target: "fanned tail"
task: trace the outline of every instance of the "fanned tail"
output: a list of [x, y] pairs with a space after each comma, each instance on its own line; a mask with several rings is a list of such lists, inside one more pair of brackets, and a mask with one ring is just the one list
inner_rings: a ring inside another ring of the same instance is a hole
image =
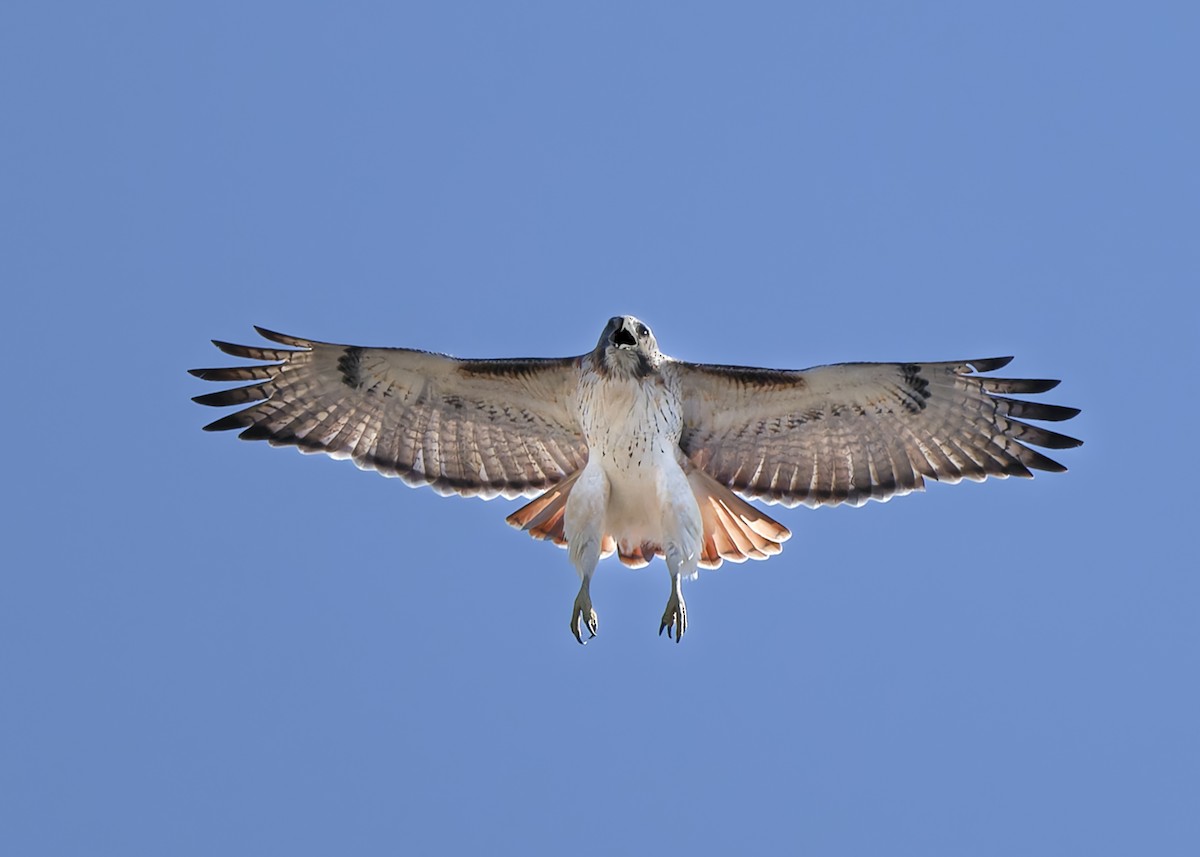
[[782, 551], [782, 543], [791, 537], [792, 532], [698, 468], [690, 470], [688, 477], [693, 493], [700, 507], [704, 529], [703, 546], [699, 567], [716, 568], [725, 560], [739, 563], [749, 559], [764, 560]]
[[[762, 560], [779, 553], [783, 544], [791, 535], [789, 530], [699, 469], [692, 469], [688, 474], [689, 483], [700, 508], [703, 524], [703, 544], [699, 567], [718, 568], [725, 559], [739, 563], [751, 559]], [[580, 471], [577, 471], [507, 517], [507, 523], [541, 540], [548, 540], [561, 547], [568, 545], [564, 530], [564, 518], [567, 499]], [[619, 558], [625, 565], [636, 568], [647, 565], [653, 557], [663, 555], [662, 546], [650, 543], [619, 546], [611, 534], [605, 534], [602, 544], [601, 556], [607, 556], [619, 549]]]
[[528, 532], [532, 537], [542, 540], [549, 540], [560, 546], [567, 545], [563, 527], [566, 502], [570, 492], [582, 469], [564, 479], [507, 517], [506, 522], [517, 528]]

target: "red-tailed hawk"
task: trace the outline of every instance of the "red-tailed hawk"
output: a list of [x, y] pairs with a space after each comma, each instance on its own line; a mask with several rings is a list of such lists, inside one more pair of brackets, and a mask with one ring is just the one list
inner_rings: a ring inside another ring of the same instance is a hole
[[353, 460], [359, 467], [464, 496], [537, 497], [507, 518], [512, 525], [565, 547], [582, 580], [569, 625], [577, 640], [598, 630], [588, 588], [599, 559], [614, 552], [632, 568], [664, 556], [672, 590], [659, 628], [680, 641], [688, 625], [681, 580], [728, 560], [764, 559], [779, 552], [791, 532], [742, 497], [791, 506], [856, 505], [922, 489], [926, 478], [947, 482], [1032, 475], [1030, 470], [1063, 471], [1065, 467], [1029, 447], [1071, 448], [1082, 442], [1020, 420], [1069, 420], [1079, 409], [1016, 400], [1001, 394], [1042, 393], [1058, 381], [1004, 379], [973, 374], [1003, 368], [1011, 357], [932, 363], [850, 363], [793, 371], [689, 363], [664, 356], [648, 326], [630, 315], [610, 319], [593, 351], [575, 358], [470, 360], [408, 349], [335, 345], [257, 329], [263, 337], [290, 348], [253, 347], [213, 341], [224, 353], [265, 363], [245, 367], [190, 370], [202, 380], [254, 383], [194, 398], [203, 405], [248, 407], [205, 426], [208, 431], [239, 429], [242, 437]]

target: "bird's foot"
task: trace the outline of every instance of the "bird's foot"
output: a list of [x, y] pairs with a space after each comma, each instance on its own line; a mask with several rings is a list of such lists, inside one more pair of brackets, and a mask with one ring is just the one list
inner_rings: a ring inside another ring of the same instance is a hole
[[685, 601], [682, 595], [680, 578], [676, 577], [673, 581], [673, 588], [660, 624], [659, 635], [666, 629], [669, 638], [674, 634], [675, 642], [680, 642], [687, 628], [687, 614]]
[[587, 644], [582, 635], [583, 628], [586, 624], [590, 639], [596, 636], [598, 628], [598, 617], [592, 605], [586, 581], [574, 601], [573, 613], [570, 628], [577, 641], [581, 644]]

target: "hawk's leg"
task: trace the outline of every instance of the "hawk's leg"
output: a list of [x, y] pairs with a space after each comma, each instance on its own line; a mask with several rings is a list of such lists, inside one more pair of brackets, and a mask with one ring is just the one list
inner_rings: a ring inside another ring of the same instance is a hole
[[659, 631], [660, 636], [665, 628], [670, 638], [673, 630], [676, 643], [680, 642], [687, 627], [687, 619], [686, 604], [682, 594], [681, 579], [678, 575], [672, 574], [672, 591], [662, 618]]
[[668, 543], [665, 553], [665, 558], [671, 578], [671, 593], [660, 624], [659, 635], [666, 629], [669, 638], [673, 635], [676, 642], [680, 642], [687, 628], [687, 616], [686, 605], [682, 592], [682, 577], [694, 575], [698, 559], [695, 553], [685, 554], [681, 548], [674, 544]]
[[666, 559], [667, 569], [671, 574], [671, 598], [667, 598], [667, 609], [662, 612], [662, 621], [659, 625], [659, 637], [664, 631], [677, 642], [682, 641], [688, 626], [688, 608], [683, 599], [683, 578], [695, 576], [704, 534], [704, 524], [700, 514], [700, 507], [683, 470], [678, 465], [674, 468], [666, 467], [660, 472], [659, 501], [662, 505], [662, 558]]
[[600, 467], [589, 461], [570, 493], [564, 511], [564, 534], [567, 539], [569, 559], [581, 577], [581, 585], [574, 602], [570, 629], [579, 643], [584, 644], [582, 631], [585, 624], [591, 637], [596, 636], [598, 625], [597, 616], [590, 599], [590, 581], [600, 558], [605, 510], [609, 494], [609, 485]]
[[683, 471], [677, 467], [673, 470], [668, 468], [663, 472], [664, 487], [660, 488], [660, 497], [664, 502], [663, 528], [664, 534], [664, 556], [671, 579], [671, 593], [660, 624], [659, 635], [666, 629], [669, 638], [673, 635], [676, 642], [680, 642], [687, 628], [687, 613], [682, 591], [682, 579], [695, 576], [701, 551], [703, 532], [703, 524], [700, 510]]
[[578, 642], [585, 643], [582, 637], [582, 626], [586, 624], [589, 634], [589, 639], [595, 637], [598, 629], [598, 617], [592, 606], [590, 595], [590, 576], [584, 576], [578, 593], [574, 601], [573, 612], [570, 628]]

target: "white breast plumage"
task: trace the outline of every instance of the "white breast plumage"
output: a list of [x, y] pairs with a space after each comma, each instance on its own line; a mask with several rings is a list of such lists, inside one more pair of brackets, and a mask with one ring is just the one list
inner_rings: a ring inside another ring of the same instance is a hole
[[608, 376], [594, 371], [584, 371], [580, 388], [579, 412], [590, 458], [598, 458], [605, 471], [613, 476], [623, 473], [634, 473], [649, 468], [657, 456], [674, 462], [682, 429], [682, 410], [677, 394], [657, 375], [647, 379]]

